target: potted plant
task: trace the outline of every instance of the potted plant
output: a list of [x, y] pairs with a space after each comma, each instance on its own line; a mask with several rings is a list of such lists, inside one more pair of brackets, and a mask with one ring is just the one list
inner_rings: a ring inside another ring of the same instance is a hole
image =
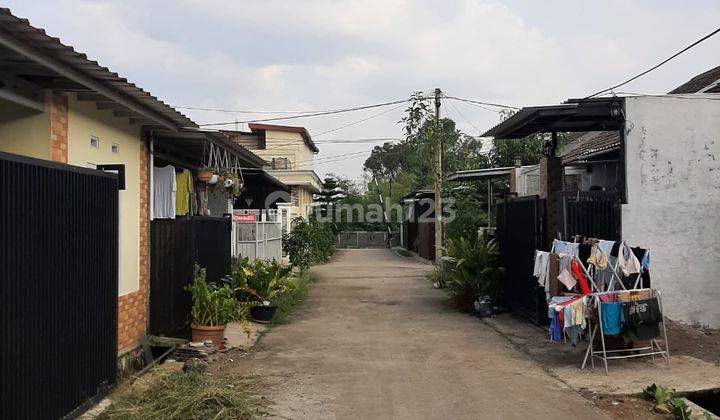
[[221, 188], [228, 198], [231, 199], [239, 197], [241, 194], [243, 185], [238, 176], [234, 171], [230, 170], [225, 170], [221, 172], [220, 177], [218, 184], [218, 187]]
[[238, 267], [232, 271], [236, 289], [242, 299], [252, 303], [250, 313], [252, 320], [261, 323], [270, 323], [277, 309], [277, 303], [278, 299], [295, 288], [294, 282], [288, 278], [292, 268], [288, 266], [283, 266], [274, 260], [266, 262], [257, 259], [250, 264], [246, 259], [238, 261]]
[[198, 171], [198, 180], [206, 183], [210, 183], [212, 179], [215, 174], [213, 169], [207, 166], [202, 166]]
[[219, 348], [223, 347], [223, 340], [226, 323], [242, 319], [241, 306], [235, 297], [233, 289], [228, 285], [220, 286], [206, 283], [206, 270], [195, 264], [195, 277], [193, 283], [187, 286], [187, 290], [192, 294], [192, 307], [191, 311], [192, 319], [191, 327], [192, 335], [192, 341], [199, 342], [210, 340]]

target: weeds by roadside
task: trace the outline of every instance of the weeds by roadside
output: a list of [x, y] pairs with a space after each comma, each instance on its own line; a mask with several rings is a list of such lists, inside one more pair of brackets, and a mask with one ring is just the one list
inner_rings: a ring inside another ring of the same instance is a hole
[[289, 316], [294, 308], [305, 299], [309, 291], [310, 284], [315, 280], [309, 272], [303, 272], [293, 279], [295, 286], [293, 290], [285, 294], [277, 300], [277, 305], [278, 307], [274, 318], [271, 324], [281, 324], [287, 322]]
[[242, 382], [232, 381], [226, 378], [195, 372], [175, 372], [153, 378], [146, 387], [132, 386], [118, 392], [113, 398], [113, 403], [97, 418], [101, 420], [130, 419], [154, 420], [170, 419], [253, 419], [263, 415], [261, 407], [255, 399], [250, 396]]

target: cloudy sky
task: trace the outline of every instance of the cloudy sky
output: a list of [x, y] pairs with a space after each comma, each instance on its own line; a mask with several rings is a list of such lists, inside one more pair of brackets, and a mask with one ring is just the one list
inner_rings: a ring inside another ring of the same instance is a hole
[[[651, 66], [716, 28], [720, 19], [720, 4], [716, 1], [652, 1], [610, 0], [601, 2], [512, 0], [380, 1], [218, 1], [198, 0], [158, 1], [0, 0], [5, 7], [132, 81], [174, 106], [253, 111], [309, 111], [351, 107], [407, 98], [412, 91], [429, 91], [438, 86], [448, 95], [520, 106], [557, 103], [603, 89]], [[334, 157], [371, 149], [372, 144], [323, 144], [324, 140], [399, 137], [402, 108], [391, 107], [330, 116], [286, 121], [287, 125], [304, 125], [319, 143], [321, 150], [314, 169], [321, 175], [332, 172], [358, 177], [366, 154]], [[692, 76], [720, 64], [720, 34], [658, 70], [622, 89], [628, 92], [665, 93]], [[498, 114], [469, 104], [450, 102], [442, 109], [467, 133], [474, 136], [498, 122]], [[200, 124], [277, 116], [182, 110]], [[327, 134], [322, 133], [363, 119], [369, 120]]]

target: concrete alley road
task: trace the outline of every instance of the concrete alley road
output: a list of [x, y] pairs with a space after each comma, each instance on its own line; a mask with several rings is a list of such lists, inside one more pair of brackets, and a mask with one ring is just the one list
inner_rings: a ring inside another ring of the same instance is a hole
[[442, 291], [433, 289], [424, 276], [430, 266], [398, 255], [389, 250], [340, 250], [330, 263], [314, 268], [319, 279], [312, 287], [308, 298], [290, 323], [273, 328], [262, 340], [250, 360], [250, 372], [259, 375], [269, 399], [274, 403], [271, 411], [279, 418], [304, 419], [424, 419], [535, 418], [562, 419], [603, 418], [604, 414], [575, 392], [550, 376], [493, 330], [475, 318], [458, 313], [451, 307]]

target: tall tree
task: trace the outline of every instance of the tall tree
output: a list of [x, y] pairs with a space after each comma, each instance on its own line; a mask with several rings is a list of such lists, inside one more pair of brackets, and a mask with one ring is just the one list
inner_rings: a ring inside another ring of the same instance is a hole
[[[535, 134], [519, 139], [494, 139], [492, 148], [490, 152], [490, 161], [494, 167], [506, 167], [515, 165], [515, 159], [519, 158], [522, 165], [533, 165], [539, 163], [542, 148], [544, 143], [547, 138], [547, 134]], [[501, 115], [504, 122], [516, 112], [512, 111], [503, 111]]]

